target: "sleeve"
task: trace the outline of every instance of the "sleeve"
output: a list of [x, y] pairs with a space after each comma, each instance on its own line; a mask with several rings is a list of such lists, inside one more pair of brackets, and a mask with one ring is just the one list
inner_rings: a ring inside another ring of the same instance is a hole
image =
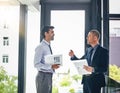
[[79, 60], [79, 58], [78, 58], [74, 55], [75, 56], [71, 57], [71, 60]]
[[86, 50], [85, 54], [80, 58], [76, 57], [76, 56], [75, 54], [72, 58], [71, 56], [71, 60], [75, 60], [86, 59], [86, 57], [88, 50]]

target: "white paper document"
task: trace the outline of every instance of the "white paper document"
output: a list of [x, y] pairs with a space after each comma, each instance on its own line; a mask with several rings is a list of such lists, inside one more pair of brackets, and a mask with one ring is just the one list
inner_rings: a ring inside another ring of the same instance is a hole
[[83, 68], [85, 64], [87, 67], [88, 65], [87, 60], [85, 59], [81, 59], [83, 60], [72, 60], [72, 61], [77, 69], [78, 73], [81, 75], [87, 74], [91, 74], [92, 73], [87, 71]]
[[45, 58], [45, 62], [48, 64], [52, 64], [50, 65], [57, 64], [62, 65], [62, 55], [61, 54], [59, 55], [46, 55]]

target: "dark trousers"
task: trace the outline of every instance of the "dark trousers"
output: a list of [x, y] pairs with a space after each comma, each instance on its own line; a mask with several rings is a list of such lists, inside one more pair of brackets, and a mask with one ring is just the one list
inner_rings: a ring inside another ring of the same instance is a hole
[[36, 85], [37, 93], [52, 93], [52, 73], [38, 72], [37, 76], [36, 77]]
[[90, 78], [85, 78], [83, 85], [83, 93], [101, 93], [101, 86], [98, 85], [91, 81]]

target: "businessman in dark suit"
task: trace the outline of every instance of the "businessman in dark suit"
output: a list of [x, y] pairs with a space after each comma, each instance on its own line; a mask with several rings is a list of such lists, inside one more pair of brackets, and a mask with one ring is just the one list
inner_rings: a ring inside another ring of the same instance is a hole
[[86, 59], [88, 63], [88, 66], [84, 65], [83, 69], [84, 69], [89, 72], [91, 72], [91, 74], [83, 75], [82, 81], [83, 87], [83, 93], [101, 93], [101, 88], [105, 86], [105, 78], [104, 73], [107, 72], [108, 66], [109, 55], [108, 50], [100, 46], [99, 42], [100, 36], [99, 32], [96, 30], [95, 29], [91, 30], [88, 34], [87, 39], [87, 44], [91, 45], [90, 46], [89, 49], [88, 47], [85, 53], [85, 55], [80, 58], [77, 58], [74, 53], [73, 50], [70, 50], [69, 55], [71, 58], [71, 60], [75, 60]]

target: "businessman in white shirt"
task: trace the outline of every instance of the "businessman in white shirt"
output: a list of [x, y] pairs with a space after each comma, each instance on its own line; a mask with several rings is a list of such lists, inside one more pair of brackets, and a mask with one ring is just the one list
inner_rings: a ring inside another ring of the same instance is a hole
[[60, 68], [58, 67], [60, 66], [56, 64], [52, 65], [46, 63], [45, 60], [45, 56], [48, 55], [52, 54], [52, 51], [50, 45], [50, 41], [53, 40], [54, 40], [54, 29], [53, 31], [54, 27], [52, 26], [45, 26], [42, 30], [41, 35], [43, 36], [43, 40], [41, 42], [36, 48], [35, 50], [34, 63], [35, 68], [37, 68], [38, 72], [37, 76], [36, 77], [36, 85], [37, 93], [52, 93], [52, 77], [55, 70], [56, 69]]

